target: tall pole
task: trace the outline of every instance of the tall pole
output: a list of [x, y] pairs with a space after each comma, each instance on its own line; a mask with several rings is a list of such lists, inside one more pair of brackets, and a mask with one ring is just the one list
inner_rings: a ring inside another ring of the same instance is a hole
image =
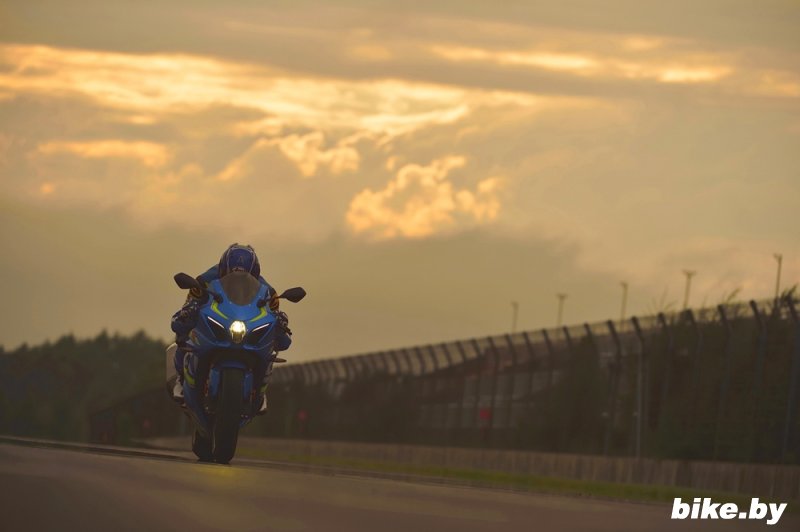
[[778, 264], [777, 273], [775, 293], [775, 300], [777, 303], [780, 293], [780, 281], [782, 261], [782, 254], [774, 253], [774, 256]]
[[515, 333], [517, 324], [518, 312], [519, 305], [517, 301], [513, 301], [511, 302], [512, 310], [512, 319], [511, 334]]
[[557, 296], [559, 300], [558, 312], [557, 319], [557, 327], [560, 327], [562, 324], [563, 311], [564, 301], [568, 295], [565, 293], [558, 293]]
[[683, 306], [684, 310], [688, 308], [691, 282], [691, 278], [698, 272], [691, 270], [683, 270], [684, 275], [686, 276], [685, 295]]
[[628, 292], [628, 283], [624, 281], [621, 281], [620, 284], [623, 290], [622, 299], [621, 309], [620, 322], [621, 326], [624, 322], [626, 313], [626, 308]]

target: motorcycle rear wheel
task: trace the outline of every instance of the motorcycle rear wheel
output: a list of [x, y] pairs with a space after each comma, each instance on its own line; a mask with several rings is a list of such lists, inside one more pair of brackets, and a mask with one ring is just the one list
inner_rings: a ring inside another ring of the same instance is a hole
[[211, 435], [212, 451], [214, 459], [217, 463], [227, 464], [234, 456], [238, 440], [238, 434], [241, 422], [241, 417], [244, 404], [243, 399], [243, 393], [244, 371], [236, 369], [226, 369], [222, 372], [219, 397], [213, 423]]

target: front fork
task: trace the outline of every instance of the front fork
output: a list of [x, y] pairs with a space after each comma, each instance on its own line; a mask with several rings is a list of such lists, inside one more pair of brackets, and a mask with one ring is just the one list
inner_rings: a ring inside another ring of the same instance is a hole
[[[208, 371], [208, 377], [204, 378], [200, 371], [197, 357], [188, 351], [184, 357], [183, 367], [186, 404], [193, 413], [196, 419], [200, 411], [208, 421], [212, 419], [217, 407], [222, 373], [227, 367], [244, 370], [244, 378], [242, 398], [244, 404], [242, 425], [248, 423], [254, 416], [261, 403], [259, 399], [266, 390], [273, 369], [274, 354], [267, 358], [265, 369], [247, 367], [240, 362], [228, 361], [219, 362], [211, 366]], [[198, 425], [203, 427], [204, 431], [208, 429], [208, 422], [202, 422]], [[202, 383], [202, 389], [197, 388]], [[264, 376], [259, 378], [258, 373]]]

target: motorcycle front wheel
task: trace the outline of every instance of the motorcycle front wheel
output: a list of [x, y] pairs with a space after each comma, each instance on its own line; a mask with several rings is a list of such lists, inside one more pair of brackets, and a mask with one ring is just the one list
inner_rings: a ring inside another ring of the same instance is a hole
[[192, 440], [192, 450], [201, 462], [212, 462], [214, 458], [212, 451], [212, 447], [211, 440], [207, 437], [203, 436], [198, 430], [195, 429]]
[[213, 458], [216, 462], [226, 464], [233, 458], [237, 444], [243, 406], [243, 393], [244, 371], [237, 369], [230, 368], [223, 370], [221, 378], [219, 397], [213, 423], [211, 438]]

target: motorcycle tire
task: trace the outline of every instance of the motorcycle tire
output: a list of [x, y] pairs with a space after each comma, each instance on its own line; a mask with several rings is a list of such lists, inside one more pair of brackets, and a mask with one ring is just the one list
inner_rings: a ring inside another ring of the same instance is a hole
[[212, 448], [214, 460], [218, 463], [227, 464], [234, 456], [237, 444], [243, 406], [243, 393], [244, 371], [230, 368], [222, 371], [220, 391], [211, 434]]
[[192, 439], [192, 450], [200, 462], [214, 462], [214, 457], [212, 451], [212, 447], [210, 438], [205, 437], [197, 430], [195, 430]]

